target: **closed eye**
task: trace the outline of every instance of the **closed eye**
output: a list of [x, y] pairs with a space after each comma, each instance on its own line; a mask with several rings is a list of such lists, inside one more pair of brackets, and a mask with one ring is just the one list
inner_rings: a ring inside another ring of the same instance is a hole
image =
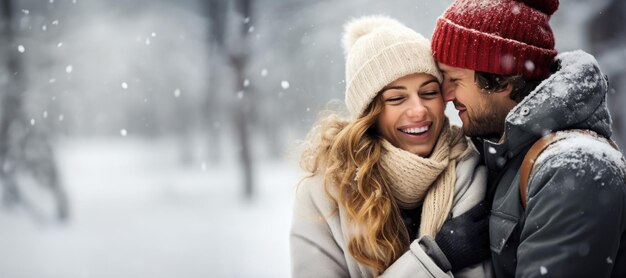
[[419, 94], [422, 96], [428, 97], [437, 96], [439, 93], [439, 91], [432, 90], [434, 91], [429, 91]]
[[400, 102], [401, 101], [405, 98], [401, 96], [395, 96], [397, 97], [392, 97], [385, 99], [385, 102], [394, 103]]

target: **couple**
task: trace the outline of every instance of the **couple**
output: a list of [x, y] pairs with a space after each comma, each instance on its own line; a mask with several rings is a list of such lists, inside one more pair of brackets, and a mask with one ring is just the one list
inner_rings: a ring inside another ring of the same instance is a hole
[[[581, 51], [557, 54], [548, 20], [558, 7], [558, 0], [456, 0], [438, 20], [431, 42], [393, 19], [382, 17], [364, 17], [347, 23], [343, 40], [346, 56], [346, 101], [349, 118], [331, 114], [321, 119], [312, 130], [301, 160], [303, 168], [311, 175], [298, 186], [291, 231], [292, 273], [294, 277], [533, 277], [626, 277], [626, 192], [623, 156], [610, 143], [611, 121], [606, 105], [607, 82], [593, 57]], [[463, 123], [463, 129], [450, 125], [444, 114], [445, 101], [453, 101]], [[565, 130], [583, 130], [557, 133], [559, 139], [536, 149], [538, 140]], [[527, 188], [520, 185], [525, 176], [521, 168], [530, 166]], [[537, 150], [538, 155], [528, 159], [524, 158]]]

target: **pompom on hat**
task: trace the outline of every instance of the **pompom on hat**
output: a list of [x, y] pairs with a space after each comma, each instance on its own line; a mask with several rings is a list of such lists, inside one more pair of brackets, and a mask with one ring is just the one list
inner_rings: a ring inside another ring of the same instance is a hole
[[550, 17], [558, 8], [559, 0], [456, 0], [443, 14], [437, 21], [432, 38], [432, 48], [437, 61], [451, 66], [504, 75], [520, 75], [529, 80], [540, 80], [546, 78], [550, 73], [550, 68], [556, 55], [554, 36], [549, 24]]
[[346, 82], [345, 103], [353, 119], [360, 117], [366, 108], [376, 96], [386, 85], [404, 76], [415, 73], [428, 73], [435, 77], [441, 82], [441, 75], [432, 56], [429, 41], [420, 34], [391, 18], [383, 16], [367, 16], [352, 20], [345, 24], [342, 41], [346, 59]]

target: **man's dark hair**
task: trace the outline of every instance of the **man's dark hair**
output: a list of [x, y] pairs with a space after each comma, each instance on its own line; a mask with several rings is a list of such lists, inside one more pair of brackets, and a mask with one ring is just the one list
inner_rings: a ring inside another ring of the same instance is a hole
[[475, 73], [475, 81], [478, 87], [482, 90], [490, 93], [499, 92], [505, 89], [509, 84], [513, 87], [510, 96], [511, 99], [518, 103], [537, 87], [541, 82], [543, 80], [526, 80], [520, 75], [501, 75], [477, 71]]

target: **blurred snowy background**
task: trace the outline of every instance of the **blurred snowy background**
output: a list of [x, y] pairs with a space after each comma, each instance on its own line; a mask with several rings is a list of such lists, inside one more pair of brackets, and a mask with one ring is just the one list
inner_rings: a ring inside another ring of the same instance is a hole
[[[332, 98], [343, 99], [343, 56], [340, 40], [343, 22], [355, 16], [386, 13], [429, 37], [436, 19], [452, 0], [375, 1], [371, 0], [334, 1], [274, 0], [129, 0], [1, 0], [0, 29], [0, 234], [0, 277], [289, 277], [288, 229], [290, 224], [292, 193], [300, 175], [294, 153], [295, 142], [304, 137], [320, 109]], [[626, 87], [626, 2], [622, 0], [564, 0], [551, 21], [559, 52], [582, 48], [596, 55], [614, 90], [609, 95], [618, 143], [626, 147], [626, 116], [624, 91]], [[449, 116], [458, 123], [454, 109], [448, 109]]]

